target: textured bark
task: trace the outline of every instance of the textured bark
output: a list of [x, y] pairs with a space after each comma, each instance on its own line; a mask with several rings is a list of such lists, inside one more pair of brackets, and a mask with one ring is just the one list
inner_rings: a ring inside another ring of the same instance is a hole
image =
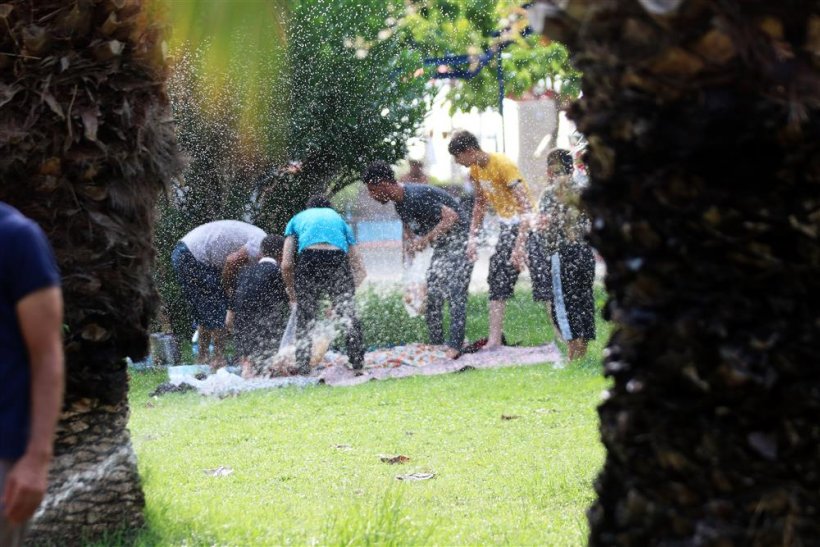
[[818, 545], [820, 530], [820, 320], [820, 1], [573, 0], [547, 24], [547, 35], [567, 41], [584, 76], [583, 97], [571, 113], [589, 140], [590, 187], [583, 198], [594, 219], [593, 243], [607, 261], [608, 315], [617, 323], [604, 366], [614, 385], [599, 410], [607, 460], [596, 485], [598, 499], [590, 511], [591, 545]]
[[[0, 166], [0, 200], [8, 202], [39, 223], [49, 237], [61, 270], [66, 314], [67, 411], [62, 420], [59, 456], [51, 477], [53, 485], [35, 524], [39, 537], [61, 545], [85, 534], [92, 536], [115, 527], [141, 523], [142, 500], [134, 456], [126, 430], [128, 377], [124, 357], [141, 358], [147, 352], [149, 323], [159, 303], [151, 275], [154, 258], [153, 227], [157, 196], [179, 170], [174, 133], [165, 87], [166, 69], [162, 28], [153, 24], [149, 7], [138, 0], [18, 0], [0, 5]], [[99, 492], [76, 499], [63, 493], [64, 486], [77, 483], [73, 463], [113, 467], [90, 483]], [[106, 497], [116, 489], [123, 489], [127, 495]]]
[[87, 399], [74, 402], [64, 413], [58, 431], [52, 475], [47, 496], [34, 518], [29, 540], [32, 544], [81, 545], [85, 541], [123, 530], [135, 530], [143, 525], [142, 510], [145, 502], [136, 467], [136, 459], [126, 427], [129, 413], [127, 404], [105, 405]]

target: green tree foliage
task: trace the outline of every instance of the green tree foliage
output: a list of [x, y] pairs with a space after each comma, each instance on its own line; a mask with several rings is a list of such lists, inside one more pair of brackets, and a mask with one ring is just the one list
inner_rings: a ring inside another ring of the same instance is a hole
[[289, 157], [304, 161], [305, 167], [327, 184], [330, 191], [336, 191], [357, 178], [359, 170], [372, 160], [396, 161], [406, 154], [406, 140], [414, 136], [426, 110], [423, 100], [426, 81], [413, 75], [422, 62], [419, 53], [407, 50], [386, 23], [403, 4], [392, 0], [371, 2], [357, 0], [296, 0], [292, 6], [287, 30], [290, 71], [290, 108]]
[[272, 0], [263, 3], [225, 0], [197, 0], [171, 1], [164, 1], [173, 29], [170, 45], [175, 59], [175, 71], [184, 70], [189, 93], [195, 95], [199, 110], [223, 123], [225, 119], [225, 100], [230, 97], [231, 108], [236, 114], [234, 122], [244, 144], [251, 146], [264, 146], [267, 153], [274, 155], [283, 154], [286, 135], [287, 104], [283, 102], [285, 95], [280, 92], [280, 79], [287, 71], [285, 27], [287, 23], [287, 0]]
[[[506, 95], [515, 98], [544, 94], [555, 95], [563, 101], [576, 99], [580, 92], [580, 75], [571, 65], [566, 47], [557, 42], [547, 42], [537, 35], [521, 36], [527, 25], [526, 13], [518, 0], [413, 0], [408, 3], [404, 16], [397, 22], [404, 42], [427, 57], [468, 54], [474, 59], [470, 67], [477, 66], [479, 55], [504, 45], [502, 62]], [[498, 87], [495, 60], [473, 78], [454, 85], [449, 94], [453, 112], [460, 110], [467, 111], [474, 107], [481, 109], [498, 107]]]

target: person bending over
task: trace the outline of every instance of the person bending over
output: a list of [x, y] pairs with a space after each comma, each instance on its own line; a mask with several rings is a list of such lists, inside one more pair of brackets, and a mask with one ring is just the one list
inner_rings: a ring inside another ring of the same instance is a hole
[[[225, 325], [230, 319], [228, 315], [228, 303], [233, 294], [237, 276], [241, 268], [259, 258], [261, 243], [266, 234], [262, 229], [247, 223], [233, 220], [221, 220], [204, 224], [187, 233], [177, 244], [172, 253], [172, 266], [199, 328], [199, 348], [198, 361], [209, 362], [214, 369], [225, 365], [224, 348], [227, 331]], [[209, 356], [209, 347], [213, 339], [214, 357]]]
[[244, 374], [249, 376], [252, 366], [258, 366], [264, 359], [276, 354], [289, 317], [289, 303], [280, 266], [282, 259], [284, 237], [277, 235], [267, 235], [263, 240], [261, 246], [262, 258], [256, 263], [244, 269], [239, 276], [226, 326], [234, 332], [234, 339], [241, 362]]
[[393, 202], [396, 211], [403, 223], [405, 247], [405, 253], [411, 255], [429, 246], [433, 247], [433, 254], [427, 274], [427, 293], [426, 320], [431, 344], [444, 345], [443, 324], [443, 309], [445, 300], [449, 301], [451, 315], [450, 334], [447, 341], [449, 357], [454, 358], [460, 355], [465, 335], [467, 299], [473, 263], [466, 256], [468, 222], [460, 212], [459, 204], [454, 198], [441, 189], [426, 185], [398, 183], [392, 169], [386, 162], [378, 161], [369, 165], [361, 175], [371, 197], [381, 203]]
[[292, 217], [286, 227], [282, 267], [285, 284], [289, 299], [297, 308], [296, 372], [307, 375], [310, 371], [310, 360], [312, 345], [311, 332], [315, 324], [321, 299], [326, 297], [330, 299], [333, 311], [343, 325], [349, 361], [355, 370], [363, 368], [364, 354], [362, 327], [355, 310], [355, 289], [363, 280], [366, 274], [361, 258], [355, 246], [355, 241], [351, 228], [333, 208], [329, 200], [323, 196], [314, 196], [308, 200], [305, 210]]

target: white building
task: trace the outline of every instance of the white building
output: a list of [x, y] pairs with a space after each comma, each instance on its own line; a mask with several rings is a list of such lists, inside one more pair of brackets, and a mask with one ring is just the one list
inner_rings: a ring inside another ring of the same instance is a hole
[[504, 99], [504, 118], [494, 109], [481, 112], [474, 108], [471, 112], [458, 112], [450, 116], [450, 103], [445, 99], [451, 84], [444, 82], [438, 84], [438, 91], [431, 110], [426, 118], [417, 140], [409, 144], [409, 155], [411, 159], [422, 159], [429, 175], [441, 181], [464, 183], [467, 178], [467, 170], [454, 162], [447, 149], [450, 138], [454, 131], [461, 129], [469, 131], [476, 135], [482, 148], [489, 152], [502, 152], [515, 162], [535, 194], [540, 191], [544, 184], [546, 156], [549, 150], [557, 146], [572, 148], [571, 137], [576, 128], [563, 114], [558, 112], [554, 101], [547, 98], [523, 100]]

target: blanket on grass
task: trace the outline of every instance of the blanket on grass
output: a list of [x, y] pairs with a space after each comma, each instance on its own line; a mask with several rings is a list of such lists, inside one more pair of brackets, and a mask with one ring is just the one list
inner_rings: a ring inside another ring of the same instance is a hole
[[188, 384], [204, 395], [225, 397], [246, 391], [291, 386], [302, 386], [324, 384], [331, 386], [348, 386], [361, 384], [370, 381], [421, 375], [435, 375], [466, 371], [474, 369], [526, 366], [547, 363], [557, 367], [562, 367], [562, 355], [554, 344], [531, 347], [503, 347], [466, 354], [455, 360], [446, 357], [444, 347], [418, 344], [375, 350], [366, 354], [363, 369], [358, 371], [351, 369], [346, 356], [330, 351], [313, 369], [309, 376], [289, 376], [274, 378], [255, 378], [245, 379], [223, 368], [204, 379], [197, 379], [193, 376], [175, 376], [170, 383], [177, 385]]

